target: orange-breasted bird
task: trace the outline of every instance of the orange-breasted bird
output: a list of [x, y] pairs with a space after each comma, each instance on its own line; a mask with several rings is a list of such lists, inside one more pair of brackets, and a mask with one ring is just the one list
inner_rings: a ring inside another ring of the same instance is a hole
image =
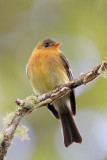
[[[73, 79], [72, 72], [68, 61], [59, 48], [59, 47], [61, 43], [59, 43], [49, 38], [46, 39], [38, 43], [35, 49], [34, 49], [30, 58], [27, 65], [27, 74], [32, 86], [34, 90], [37, 94], [43, 94], [50, 91], [63, 84], [67, 83]], [[54, 116], [56, 118], [60, 120], [62, 127], [64, 139], [64, 143], [67, 148], [72, 142], [81, 143], [82, 139], [75, 122], [74, 117], [76, 113], [76, 102], [75, 97], [74, 90], [73, 90], [68, 93], [68, 94], [57, 100], [52, 104], [48, 104], [47, 108], [49, 109]]]

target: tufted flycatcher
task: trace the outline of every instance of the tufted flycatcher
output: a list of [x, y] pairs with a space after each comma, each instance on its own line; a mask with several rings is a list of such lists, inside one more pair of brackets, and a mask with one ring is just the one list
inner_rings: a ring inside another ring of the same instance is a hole
[[[48, 38], [38, 43], [35, 49], [34, 49], [30, 58], [27, 65], [27, 75], [35, 92], [38, 94], [43, 94], [50, 91], [54, 89], [58, 86], [67, 83], [73, 79], [72, 72], [68, 61], [59, 48], [59, 47], [61, 43], [59, 43], [51, 39]], [[74, 90], [71, 90], [68, 94], [57, 100], [52, 104], [48, 104], [47, 108], [49, 109], [56, 119], [59, 119], [61, 123], [63, 132], [64, 142], [65, 146], [67, 147], [74, 142], [78, 143], [82, 143], [82, 139], [75, 122], [74, 117], [76, 113], [76, 102], [75, 97]]]

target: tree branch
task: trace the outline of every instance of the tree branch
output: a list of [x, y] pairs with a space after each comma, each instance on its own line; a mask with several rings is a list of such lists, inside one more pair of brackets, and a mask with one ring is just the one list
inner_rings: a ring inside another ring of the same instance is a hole
[[0, 144], [0, 160], [3, 160], [11, 144], [11, 142], [14, 136], [14, 134], [20, 122], [26, 114], [26, 113], [30, 113], [29, 114], [34, 110], [43, 106], [47, 106], [48, 103], [52, 103], [56, 100], [68, 93], [73, 89], [81, 85], [86, 84], [92, 81], [103, 73], [107, 73], [107, 60], [103, 61], [102, 62], [102, 63], [97, 66], [93, 69], [73, 80], [66, 84], [59, 86], [54, 90], [48, 93], [42, 94], [44, 95], [36, 96], [30, 96], [28, 97], [24, 100], [17, 99], [15, 102], [17, 103], [18, 107], [17, 111], [15, 113], [13, 118], [10, 123], [4, 131], [3, 134], [3, 138]]

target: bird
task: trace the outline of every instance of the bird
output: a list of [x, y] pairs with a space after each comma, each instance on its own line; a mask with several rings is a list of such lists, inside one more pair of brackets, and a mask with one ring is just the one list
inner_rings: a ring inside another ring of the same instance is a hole
[[[39, 42], [36, 47], [33, 51], [29, 59], [26, 67], [26, 71], [28, 78], [35, 93], [35, 94], [40, 95], [49, 92], [59, 86], [68, 83], [68, 82], [73, 80], [72, 69], [71, 71], [70, 65], [67, 59], [62, 53], [60, 49], [61, 42], [58, 42], [50, 38], [45, 38], [45, 39]], [[82, 142], [82, 138], [75, 121], [74, 117], [76, 114], [76, 103], [75, 92], [76, 91], [72, 90], [70, 92], [59, 99], [53, 102], [53, 104], [48, 104], [48, 106], [47, 107], [54, 117], [61, 122], [62, 130], [63, 134], [63, 138], [65, 146], [66, 147], [70, 146], [73, 142], [77, 143], [81, 143]]]

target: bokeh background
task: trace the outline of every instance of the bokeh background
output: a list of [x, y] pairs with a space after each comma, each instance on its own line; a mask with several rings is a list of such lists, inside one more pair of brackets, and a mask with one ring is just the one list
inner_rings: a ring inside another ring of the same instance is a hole
[[[58, 41], [62, 42], [61, 49], [70, 62], [73, 72], [75, 78], [81, 74], [79, 73], [84, 73], [98, 64], [107, 57], [107, 0], [0, 0], [0, 119], [9, 112], [15, 110], [16, 106], [14, 102], [16, 98], [24, 99], [28, 96], [34, 93], [26, 76], [25, 70], [27, 62], [37, 42], [47, 37], [50, 37]], [[42, 160], [107, 160], [107, 78], [101, 77], [86, 86], [79, 87], [76, 91], [77, 107], [77, 112], [76, 119], [78, 126], [83, 138], [82, 144], [74, 144], [67, 148], [64, 147], [59, 121], [55, 120], [45, 107], [37, 110], [30, 115], [25, 117], [22, 124], [28, 126], [30, 141], [22, 141], [18, 138], [14, 138], [11, 148], [6, 156], [6, 160], [33, 160], [37, 159]]]

